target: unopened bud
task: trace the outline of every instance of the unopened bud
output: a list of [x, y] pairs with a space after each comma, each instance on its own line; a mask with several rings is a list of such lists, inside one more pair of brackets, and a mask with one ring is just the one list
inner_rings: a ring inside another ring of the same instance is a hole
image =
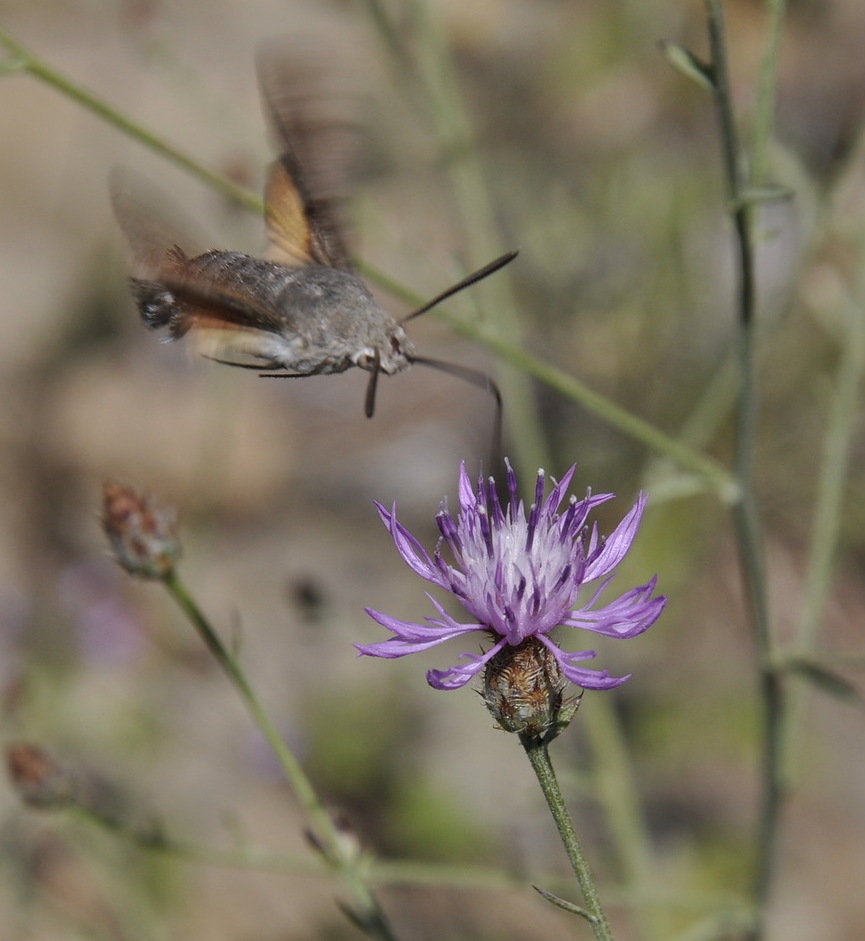
[[127, 572], [140, 578], [164, 580], [170, 576], [181, 553], [181, 547], [175, 532], [176, 512], [173, 507], [159, 506], [149, 497], [131, 488], [112, 482], [104, 484], [103, 526], [117, 561]]
[[567, 683], [562, 676], [558, 663], [550, 650], [533, 636], [516, 646], [507, 645], [489, 661], [485, 669], [483, 699], [501, 729], [545, 742], [551, 741], [566, 728], [576, 713], [581, 698], [563, 696]]
[[17, 743], [6, 747], [6, 760], [9, 777], [15, 789], [23, 801], [30, 806], [41, 809], [58, 809], [72, 802], [74, 791], [73, 781], [68, 771], [44, 750], [30, 743]]

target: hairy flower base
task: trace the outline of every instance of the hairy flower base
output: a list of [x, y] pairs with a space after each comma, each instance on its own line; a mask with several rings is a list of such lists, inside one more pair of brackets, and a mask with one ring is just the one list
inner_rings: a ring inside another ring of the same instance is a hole
[[547, 647], [534, 638], [529, 638], [517, 646], [505, 645], [488, 663], [484, 672], [483, 697], [489, 711], [502, 730], [547, 743], [551, 741], [566, 728], [576, 713], [581, 696], [565, 698], [564, 693], [567, 686], [556, 660]]
[[[518, 498], [516, 474], [507, 463], [508, 498], [502, 506], [493, 479], [480, 479], [474, 490], [463, 463], [460, 470], [458, 515], [454, 520], [444, 503], [436, 516], [441, 535], [432, 557], [397, 520], [395, 505], [390, 512], [377, 503], [378, 511], [404, 561], [422, 578], [452, 594], [475, 621], [460, 624], [428, 593], [439, 616], [423, 623], [409, 622], [367, 608], [371, 617], [394, 634], [392, 639], [369, 645], [356, 645], [361, 654], [391, 659], [426, 650], [452, 638], [483, 631], [497, 640], [483, 655], [462, 653], [465, 662], [444, 671], [432, 670], [426, 675], [430, 685], [438, 689], [457, 689], [471, 680], [506, 646], [515, 647], [532, 637], [549, 649], [564, 677], [583, 688], [610, 689], [629, 679], [578, 666], [595, 656], [594, 651], [565, 652], [547, 635], [560, 624], [618, 638], [634, 637], [652, 626], [667, 602], [654, 594], [656, 578], [601, 607], [594, 606], [633, 543], [647, 498], [643, 495], [607, 539], [599, 537], [596, 526], [585, 522], [592, 508], [612, 498], [613, 494], [588, 495], [580, 502], [572, 495], [562, 513], [558, 510], [574, 472], [573, 466], [544, 499], [545, 474], [539, 471], [534, 500], [528, 510]], [[583, 587], [593, 582], [591, 595], [583, 602]], [[446, 545], [452, 562], [445, 561], [441, 551]]]

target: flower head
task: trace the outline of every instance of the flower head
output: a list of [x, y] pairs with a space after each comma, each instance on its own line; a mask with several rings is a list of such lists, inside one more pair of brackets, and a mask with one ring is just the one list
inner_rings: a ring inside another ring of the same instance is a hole
[[[611, 677], [607, 671], [588, 670], [578, 664], [595, 656], [594, 651], [564, 652], [548, 635], [560, 624], [618, 638], [633, 637], [651, 627], [663, 609], [667, 599], [653, 595], [657, 579], [630, 590], [602, 607], [595, 604], [630, 548], [637, 531], [646, 500], [643, 494], [606, 540], [586, 521], [591, 509], [612, 498], [613, 494], [587, 495], [582, 501], [571, 496], [564, 510], [559, 510], [575, 469], [571, 468], [544, 498], [545, 472], [538, 472], [534, 501], [528, 509], [518, 497], [516, 474], [507, 463], [508, 498], [502, 504], [493, 479], [479, 479], [475, 490], [463, 463], [459, 483], [459, 510], [455, 519], [443, 503], [436, 517], [441, 536], [432, 557], [396, 518], [396, 506], [389, 511], [377, 503], [378, 511], [404, 561], [421, 577], [452, 594], [474, 620], [470, 623], [459, 623], [428, 593], [439, 615], [423, 624], [404, 621], [371, 609], [366, 612], [395, 636], [389, 640], [369, 645], [356, 645], [361, 654], [391, 659], [426, 650], [455, 637], [482, 631], [495, 641], [484, 654], [462, 653], [465, 662], [446, 670], [429, 670], [428, 683], [436, 689], [457, 689], [471, 680], [507, 645], [514, 647], [533, 637], [549, 649], [567, 680], [587, 689], [608, 689], [622, 684], [628, 677]], [[449, 550], [450, 562], [441, 554], [444, 546]]]
[[50, 754], [37, 746], [28, 742], [17, 742], [6, 747], [7, 770], [13, 786], [25, 803], [39, 809], [59, 809], [73, 802], [75, 787], [70, 773]]
[[506, 645], [489, 660], [484, 670], [483, 699], [499, 728], [505, 731], [519, 733], [524, 740], [550, 742], [565, 729], [576, 714], [582, 695], [566, 697], [567, 682], [563, 677], [559, 665], [550, 649], [535, 638], [530, 637], [517, 646]]
[[113, 482], [107, 482], [103, 489], [103, 527], [117, 561], [130, 574], [145, 579], [165, 580], [171, 576], [182, 552], [176, 533], [176, 514], [173, 508], [159, 505], [156, 501], [132, 488]]

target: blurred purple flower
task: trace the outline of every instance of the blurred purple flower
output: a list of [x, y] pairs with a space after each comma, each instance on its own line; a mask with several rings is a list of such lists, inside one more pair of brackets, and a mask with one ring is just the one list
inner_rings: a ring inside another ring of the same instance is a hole
[[[663, 596], [652, 597], [657, 579], [629, 590], [603, 607], [593, 607], [634, 541], [646, 501], [644, 493], [608, 538], [599, 537], [596, 525], [586, 526], [587, 516], [594, 507], [613, 498], [614, 494], [588, 495], [581, 501], [572, 496], [563, 512], [557, 512], [576, 467], [572, 467], [544, 500], [545, 474], [539, 471], [534, 502], [527, 512], [518, 496], [516, 474], [507, 463], [508, 498], [503, 508], [492, 479], [480, 478], [475, 492], [463, 463], [459, 483], [459, 512], [454, 520], [443, 502], [436, 519], [442, 535], [432, 557], [396, 518], [396, 506], [390, 511], [376, 504], [402, 558], [413, 571], [431, 583], [452, 593], [476, 622], [459, 623], [427, 592], [440, 617], [427, 619], [425, 624], [404, 621], [371, 609], [366, 613], [396, 636], [371, 645], [356, 645], [361, 654], [391, 659], [423, 651], [456, 637], [480, 631], [496, 641], [483, 655], [461, 654], [468, 662], [443, 671], [429, 670], [427, 680], [432, 687], [443, 690], [458, 689], [476, 676], [505, 645], [517, 646], [531, 636], [550, 649], [566, 679], [586, 689], [611, 689], [630, 677], [611, 677], [608, 672], [587, 669], [577, 665], [596, 656], [594, 651], [565, 652], [547, 635], [560, 624], [618, 638], [633, 637], [648, 629], [660, 615], [667, 601]], [[454, 565], [445, 561], [441, 553], [442, 543], [448, 546]], [[583, 589], [594, 582], [591, 596], [582, 601]]]

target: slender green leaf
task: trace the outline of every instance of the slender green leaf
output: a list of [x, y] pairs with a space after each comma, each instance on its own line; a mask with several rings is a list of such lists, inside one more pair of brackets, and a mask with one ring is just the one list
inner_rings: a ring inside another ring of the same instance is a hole
[[532, 888], [542, 896], [546, 900], [557, 907], [572, 914], [578, 915], [591, 922], [593, 919], [589, 912], [573, 903], [551, 893], [533, 884]]
[[849, 703], [861, 705], [865, 704], [861, 692], [851, 683], [832, 669], [814, 659], [807, 657], [794, 657], [784, 663], [783, 667], [785, 671], [801, 676], [823, 692], [827, 693], [837, 699]]
[[679, 44], [668, 40], [663, 40], [660, 44], [661, 49], [671, 65], [702, 88], [712, 92], [715, 88], [714, 72], [710, 64], [705, 62]]

